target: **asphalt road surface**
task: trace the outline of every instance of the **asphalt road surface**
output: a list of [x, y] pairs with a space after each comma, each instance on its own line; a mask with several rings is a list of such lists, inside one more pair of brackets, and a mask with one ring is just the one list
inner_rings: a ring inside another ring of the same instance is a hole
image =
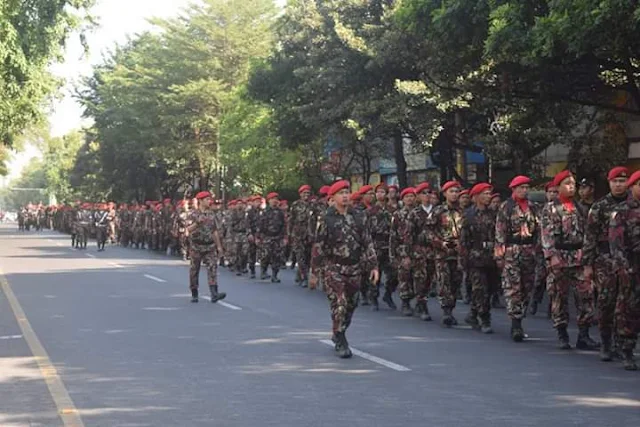
[[[330, 344], [330, 320], [325, 295], [295, 287], [291, 270], [284, 272], [281, 285], [238, 277], [221, 268], [218, 283], [228, 295], [225, 304], [189, 303], [188, 263], [146, 251], [111, 247], [99, 254], [93, 241], [85, 252], [71, 249], [69, 237], [51, 231], [21, 233], [12, 225], [0, 225], [0, 264], [4, 277], [0, 294], [0, 427], [30, 426], [278, 426], [492, 426], [640, 426], [640, 373], [623, 371], [620, 363], [600, 363], [596, 353], [556, 350], [554, 332], [544, 314], [525, 320], [525, 330], [532, 339], [519, 345], [509, 339], [509, 326], [504, 309], [494, 312], [494, 335], [486, 336], [462, 326], [446, 330], [440, 324], [441, 313], [434, 300], [429, 303], [434, 322], [423, 322], [383, 308], [377, 313], [360, 306], [347, 336], [357, 355], [348, 360], [337, 359]], [[460, 304], [454, 313], [461, 322], [469, 306]]]

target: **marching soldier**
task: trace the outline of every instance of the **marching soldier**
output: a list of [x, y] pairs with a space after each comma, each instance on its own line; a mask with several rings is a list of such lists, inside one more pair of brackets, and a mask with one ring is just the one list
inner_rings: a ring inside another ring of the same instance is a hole
[[108, 219], [109, 215], [109, 211], [106, 204], [102, 203], [103, 204], [98, 205], [98, 209], [93, 215], [93, 221], [95, 225], [96, 229], [96, 239], [97, 243], [98, 251], [104, 251], [107, 238], [109, 223]]
[[218, 292], [217, 275], [217, 262], [216, 255], [224, 253], [218, 232], [218, 223], [213, 212], [210, 208], [212, 197], [208, 191], [201, 191], [196, 196], [199, 207], [190, 214], [186, 233], [190, 240], [190, 288], [192, 295], [191, 303], [197, 303], [199, 298], [198, 287], [199, 289], [199, 271], [203, 261], [207, 269], [208, 284], [211, 292], [211, 302], [214, 303], [225, 298], [227, 293], [222, 292]]
[[291, 207], [288, 228], [289, 241], [292, 246], [298, 264], [298, 268], [295, 281], [303, 287], [307, 286], [309, 264], [311, 252], [309, 243], [311, 242], [308, 235], [309, 229], [309, 221], [312, 214], [312, 206], [309, 200], [311, 193], [311, 187], [308, 185], [303, 185], [297, 190], [301, 198], [294, 202]]
[[577, 319], [579, 330], [576, 347], [580, 349], [594, 349], [600, 346], [589, 337], [589, 330], [594, 316], [593, 297], [593, 291], [591, 281], [585, 279], [582, 263], [583, 251], [583, 242], [585, 230], [586, 214], [578, 204], [574, 202], [575, 189], [575, 180], [570, 171], [566, 170], [554, 176], [553, 184], [558, 187], [559, 195], [558, 200], [547, 205], [543, 208], [541, 237], [544, 256], [548, 267], [547, 288], [552, 304], [552, 320], [558, 334], [560, 349], [571, 349], [567, 328], [569, 319], [568, 310], [568, 302], [570, 289], [574, 287], [577, 293], [576, 302], [578, 312]]
[[[536, 263], [536, 280], [533, 293], [530, 310], [531, 314], [536, 315], [538, 308], [544, 297], [544, 292], [546, 288], [547, 274], [546, 264], [542, 258], [541, 260]], [[552, 180], [545, 185], [545, 197], [546, 203], [552, 203], [558, 198], [558, 190], [557, 186], [554, 186]], [[550, 316], [550, 309], [549, 314]]]
[[335, 205], [328, 208], [325, 215], [320, 218], [312, 254], [310, 286], [315, 287], [318, 279], [317, 272], [322, 271], [326, 292], [329, 300], [332, 320], [333, 341], [337, 355], [342, 358], [348, 358], [352, 356], [345, 333], [351, 322], [353, 314], [358, 304], [359, 288], [363, 282], [362, 277], [366, 272], [370, 272], [368, 276], [371, 283], [377, 283], [379, 279], [376, 255], [364, 214], [347, 206], [349, 197], [349, 182], [342, 180], [331, 186], [328, 192]]
[[406, 230], [410, 214], [414, 207], [416, 198], [416, 193], [415, 188], [410, 187], [403, 190], [400, 195], [403, 206], [393, 213], [390, 232], [390, 258], [392, 265], [397, 270], [398, 284], [398, 291], [402, 304], [401, 309], [404, 316], [413, 316], [413, 310], [410, 303], [415, 296], [413, 271], [414, 267], [411, 261], [411, 249], [406, 241]]
[[248, 261], [251, 279], [256, 279], [256, 272], [255, 267], [258, 260], [257, 251], [257, 245], [256, 241], [258, 233], [258, 228], [260, 216], [261, 214], [260, 207], [262, 200], [261, 196], [255, 195], [249, 198], [249, 209], [247, 213], [247, 217], [249, 226], [248, 247]]
[[235, 269], [237, 277], [247, 272], [248, 246], [248, 240], [250, 233], [247, 210], [246, 212], [244, 201], [238, 198], [235, 202], [234, 208], [231, 214], [231, 228], [234, 252], [234, 259], [235, 263], [231, 268]]
[[287, 244], [286, 231], [286, 226], [284, 213], [279, 207], [279, 195], [274, 192], [268, 194], [266, 198], [268, 205], [261, 216], [259, 227], [259, 238], [260, 242], [263, 246], [263, 256], [261, 262], [261, 279], [263, 280], [269, 277], [266, 272], [270, 265], [272, 270], [271, 283], [280, 283], [278, 276], [279, 271], [283, 264], [283, 247]]
[[[397, 308], [393, 300], [392, 295], [397, 286], [397, 278], [395, 269], [391, 265], [389, 249], [391, 222], [391, 213], [387, 207], [387, 195], [388, 191], [385, 183], [379, 183], [375, 188], [375, 193], [376, 203], [369, 210], [368, 218], [370, 231], [377, 257], [378, 268], [384, 273], [385, 281], [384, 285], [385, 289], [383, 300], [392, 310], [396, 310]], [[379, 284], [371, 286], [370, 301], [375, 311], [378, 309]]]

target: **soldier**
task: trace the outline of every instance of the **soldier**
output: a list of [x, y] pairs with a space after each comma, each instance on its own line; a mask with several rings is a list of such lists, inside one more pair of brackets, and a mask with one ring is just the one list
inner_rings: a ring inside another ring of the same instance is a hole
[[462, 279], [462, 272], [459, 267], [458, 257], [460, 230], [462, 215], [459, 209], [458, 198], [462, 186], [456, 181], [450, 181], [443, 184], [442, 191], [446, 202], [436, 207], [434, 212], [435, 224], [432, 243], [435, 249], [436, 261], [436, 271], [440, 288], [439, 293], [440, 304], [444, 314], [442, 322], [447, 328], [458, 324], [452, 313], [456, 303], [456, 299]]
[[584, 178], [580, 180], [578, 193], [580, 198], [579, 202], [582, 207], [584, 212], [588, 212], [595, 200], [595, 183], [593, 178]]
[[392, 216], [389, 244], [390, 260], [392, 265], [397, 272], [398, 282], [398, 291], [402, 304], [401, 309], [404, 316], [413, 316], [413, 310], [410, 304], [411, 300], [415, 297], [413, 274], [413, 268], [410, 256], [410, 248], [405, 240], [409, 216], [414, 207], [416, 198], [416, 190], [412, 186], [403, 190], [400, 195], [403, 206], [394, 212]]
[[214, 213], [210, 208], [212, 197], [208, 190], [197, 193], [196, 198], [199, 202], [199, 208], [190, 214], [186, 233], [190, 239], [190, 288], [192, 295], [191, 303], [198, 303], [199, 274], [202, 261], [207, 268], [208, 283], [211, 294], [211, 302], [214, 303], [225, 298], [227, 293], [218, 292], [216, 248], [218, 254], [222, 254], [223, 250], [217, 228], [218, 224]]
[[526, 337], [522, 327], [522, 320], [525, 316], [527, 307], [534, 284], [536, 259], [540, 256], [540, 220], [537, 208], [527, 200], [527, 196], [531, 180], [527, 176], [516, 176], [509, 184], [513, 196], [502, 203], [497, 215], [495, 234], [495, 249], [494, 253], [498, 266], [502, 268], [502, 285], [507, 303], [507, 312], [512, 321], [511, 334], [513, 341], [520, 342]]
[[109, 223], [108, 219], [109, 215], [109, 211], [106, 204], [103, 203], [98, 205], [98, 210], [94, 212], [93, 217], [93, 221], [95, 225], [96, 229], [96, 239], [97, 243], [98, 251], [104, 251], [107, 238]]
[[463, 212], [472, 205], [470, 191], [465, 189], [460, 191], [459, 197], [458, 201], [460, 210]]
[[261, 263], [261, 279], [263, 280], [269, 277], [266, 272], [270, 265], [272, 273], [271, 278], [271, 283], [280, 283], [278, 276], [279, 271], [283, 264], [283, 248], [287, 243], [285, 217], [283, 211], [279, 207], [279, 195], [273, 192], [268, 194], [266, 198], [268, 205], [261, 216], [259, 226], [259, 239], [264, 248]]
[[493, 274], [496, 267], [493, 257], [495, 238], [495, 213], [488, 208], [491, 198], [492, 186], [487, 183], [478, 183], [468, 192], [474, 200], [475, 206], [469, 207], [464, 213], [461, 229], [460, 242], [460, 260], [461, 268], [468, 273], [467, 281], [471, 287], [471, 309], [465, 321], [475, 329], [481, 327], [482, 332], [486, 334], [492, 333], [491, 322], [491, 299], [494, 294]]
[[244, 200], [238, 198], [235, 202], [234, 209], [231, 215], [231, 228], [234, 252], [234, 268], [238, 277], [247, 272], [248, 248], [248, 240], [250, 233], [247, 210], [246, 210]]
[[616, 299], [615, 314], [615, 334], [622, 352], [625, 370], [634, 371], [638, 369], [633, 353], [640, 330], [640, 171], [635, 171], [627, 182], [631, 195], [628, 200], [617, 206], [610, 219], [609, 238], [611, 257], [619, 279]]
[[296, 255], [298, 266], [295, 282], [300, 284], [303, 287], [307, 287], [308, 273], [311, 251], [309, 235], [309, 221], [312, 214], [312, 206], [309, 200], [311, 193], [311, 187], [308, 185], [303, 185], [298, 190], [300, 199], [294, 202], [291, 207], [288, 225], [288, 235], [289, 241]]
[[434, 284], [436, 276], [435, 257], [435, 251], [432, 244], [434, 237], [437, 220], [434, 215], [435, 211], [432, 194], [429, 183], [423, 182], [416, 187], [416, 192], [420, 202], [418, 206], [411, 210], [407, 218], [406, 226], [404, 230], [403, 242], [406, 247], [401, 247], [399, 252], [405, 255], [402, 261], [404, 268], [411, 265], [413, 272], [413, 280], [416, 299], [415, 311], [420, 315], [422, 321], [432, 321], [428, 308], [428, 298]]
[[345, 333], [350, 324], [355, 310], [358, 304], [359, 287], [362, 283], [362, 277], [368, 270], [370, 283], [378, 283], [379, 275], [376, 263], [377, 259], [364, 214], [347, 206], [349, 197], [349, 182], [344, 180], [337, 182], [330, 187], [328, 194], [334, 201], [335, 205], [328, 208], [326, 213], [319, 221], [312, 254], [310, 286], [315, 287], [318, 280], [317, 274], [321, 271], [324, 277], [326, 293], [329, 301], [332, 321], [333, 340], [338, 357], [347, 358], [352, 356]]
[[260, 207], [262, 200], [261, 196], [255, 195], [249, 198], [249, 209], [247, 213], [247, 217], [249, 226], [248, 247], [248, 261], [251, 279], [256, 279], [255, 266], [258, 260], [257, 253], [257, 246], [256, 241], [258, 233], [258, 226], [261, 213], [260, 211]]
[[618, 296], [619, 280], [615, 263], [611, 255], [609, 240], [609, 225], [610, 219], [617, 207], [627, 200], [627, 186], [628, 170], [624, 167], [615, 167], [609, 171], [607, 178], [609, 183], [610, 193], [593, 204], [588, 213], [584, 238], [584, 249], [583, 260], [585, 280], [593, 283], [598, 292], [599, 328], [602, 342], [600, 356], [602, 361], [612, 361], [612, 345], [615, 310]]
[[76, 248], [81, 249], [86, 249], [88, 240], [89, 227], [91, 220], [91, 211], [90, 213], [91, 203], [83, 203], [77, 213], [76, 224]]
[[397, 185], [388, 185], [388, 193], [387, 208], [391, 214], [395, 213], [400, 207], [398, 198], [399, 194], [399, 189]]
[[491, 202], [489, 208], [494, 211], [497, 212], [501, 204], [501, 197], [499, 193], [493, 193], [491, 197]]
[[[312, 205], [312, 210], [309, 222], [309, 229], [308, 234], [310, 241], [310, 246], [312, 246], [315, 241], [315, 236], [319, 220], [325, 213], [328, 206], [328, 191], [330, 187], [325, 185], [320, 188], [318, 192], [318, 198]], [[322, 276], [320, 269], [317, 273], [318, 277], [318, 281], [322, 284], [323, 283]], [[316, 286], [312, 286], [311, 282], [309, 282], [309, 289], [314, 290]]]
[[567, 328], [569, 319], [568, 310], [568, 301], [570, 289], [574, 287], [577, 293], [576, 302], [578, 314], [577, 319], [579, 330], [576, 347], [580, 349], [596, 349], [599, 345], [589, 337], [589, 329], [594, 315], [592, 283], [585, 279], [582, 263], [583, 250], [583, 240], [585, 229], [586, 213], [581, 210], [581, 206], [574, 202], [575, 189], [575, 181], [570, 171], [566, 170], [554, 176], [553, 184], [558, 187], [559, 195], [558, 200], [548, 204], [544, 207], [542, 215], [542, 232], [541, 237], [543, 250], [548, 269], [547, 288], [552, 305], [552, 319], [558, 335], [560, 349], [571, 349]]
[[[391, 266], [389, 249], [391, 222], [391, 213], [387, 207], [387, 188], [385, 183], [378, 183], [375, 188], [375, 193], [376, 203], [369, 210], [368, 218], [370, 231], [377, 257], [378, 268], [384, 273], [385, 281], [385, 291], [383, 299], [390, 309], [395, 310], [397, 309], [396, 305], [393, 300], [392, 295], [397, 286], [397, 277], [395, 269]], [[371, 287], [369, 295], [372, 306], [374, 310], [378, 311], [379, 284]]]

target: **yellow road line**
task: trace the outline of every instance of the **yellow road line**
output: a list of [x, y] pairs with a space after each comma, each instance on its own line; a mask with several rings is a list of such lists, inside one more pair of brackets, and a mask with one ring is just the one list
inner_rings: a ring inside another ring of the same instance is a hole
[[58, 411], [60, 417], [65, 427], [84, 427], [84, 424], [63, 382], [45, 350], [30, 324], [18, 300], [12, 290], [1, 269], [0, 271], [0, 285], [10, 305], [24, 337], [37, 363]]

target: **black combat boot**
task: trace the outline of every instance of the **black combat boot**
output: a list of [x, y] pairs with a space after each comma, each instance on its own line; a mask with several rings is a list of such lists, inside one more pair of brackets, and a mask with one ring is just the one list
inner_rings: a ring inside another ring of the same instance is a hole
[[379, 311], [379, 304], [378, 297], [372, 294], [370, 294], [369, 297], [369, 303], [370, 301], [372, 311]]
[[472, 327], [472, 329], [476, 330], [480, 328], [480, 326], [478, 320], [477, 312], [473, 310], [471, 310], [467, 316], [465, 318], [465, 323], [466, 323]]
[[491, 316], [487, 315], [481, 318], [481, 332], [485, 334], [492, 334], [493, 332], [493, 328], [492, 330], [490, 317]]
[[255, 279], [256, 277], [255, 265], [251, 265], [253, 266], [250, 266], [250, 277], [251, 279]]
[[216, 303], [218, 301], [222, 300], [226, 297], [226, 293], [222, 292], [218, 292], [218, 286], [216, 285], [212, 285], [214, 286], [210, 286], [211, 297], [211, 301], [212, 303]]
[[72, 235], [71, 238], [72, 248], [75, 247], [75, 235]]
[[302, 282], [302, 276], [300, 270], [298, 270], [300, 269], [296, 270], [295, 278], [294, 279], [294, 283], [299, 284]]
[[274, 283], [281, 283], [281, 281], [278, 277], [279, 270], [272, 269], [272, 273], [271, 282]]
[[596, 350], [600, 348], [600, 343], [592, 339], [589, 335], [589, 327], [580, 327], [579, 332], [576, 343], [576, 348], [582, 350]]
[[398, 308], [393, 300], [391, 293], [389, 291], [385, 291], [385, 293], [383, 297], [383, 301], [387, 304], [390, 309], [395, 310]]
[[530, 310], [530, 314], [535, 316], [538, 310], [538, 301], [537, 301], [534, 299], [531, 303]]
[[511, 334], [512, 340], [515, 342], [522, 342], [524, 339], [525, 334], [524, 333], [522, 326], [522, 320], [520, 319], [512, 319]]
[[557, 331], [559, 343], [559, 348], [563, 350], [569, 350], [572, 348], [569, 341], [569, 337], [566, 326], [562, 326], [557, 328]]
[[443, 311], [444, 314], [441, 323], [446, 327], [450, 327], [454, 325], [454, 317], [453, 317], [451, 308], [444, 308]]
[[195, 289], [191, 291], [192, 295], [191, 303], [197, 303], [199, 301], [198, 296], [198, 291], [199, 290]]
[[634, 371], [638, 370], [638, 367], [634, 358], [633, 349], [627, 349], [623, 350], [623, 366], [625, 370], [630, 371]]
[[270, 278], [270, 277], [266, 272], [266, 268], [261, 268], [261, 273], [260, 280], [265, 280]]
[[427, 301], [422, 301], [418, 304], [421, 304], [420, 319], [424, 321], [431, 321], [432, 319], [429, 312]]
[[370, 304], [369, 298], [366, 291], [361, 290], [360, 292], [361, 294], [361, 305], [364, 306], [369, 306]]
[[403, 316], [411, 317], [414, 313], [412, 308], [410, 304], [410, 300], [406, 299], [402, 300], [402, 304], [401, 309]]
[[335, 348], [337, 355], [341, 358], [348, 358], [352, 357], [352, 353], [350, 349], [344, 331], [336, 333], [337, 342]]
[[612, 339], [610, 331], [602, 331], [601, 334], [602, 342], [600, 350], [600, 360], [607, 362], [612, 361], [613, 357], [612, 352]]

